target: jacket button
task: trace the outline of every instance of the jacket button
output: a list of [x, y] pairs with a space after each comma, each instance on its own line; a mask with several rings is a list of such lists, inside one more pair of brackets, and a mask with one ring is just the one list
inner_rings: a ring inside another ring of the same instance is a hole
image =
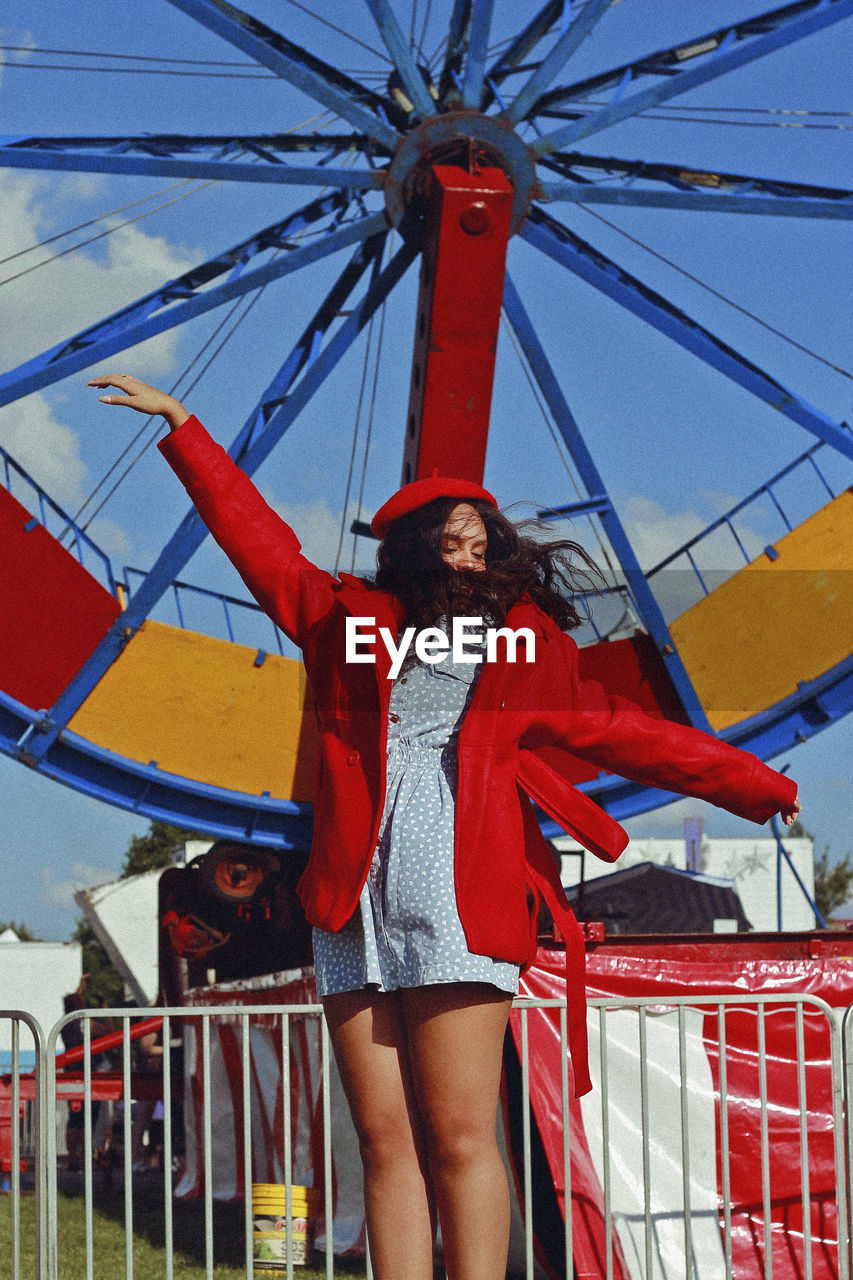
[[389, 721], [395, 724], [399, 722], [400, 718], [396, 713], [389, 714]]
[[360, 754], [358, 750], [354, 750], [349, 753], [347, 757], [347, 761], [348, 765], [354, 765], [358, 763], [360, 759]]

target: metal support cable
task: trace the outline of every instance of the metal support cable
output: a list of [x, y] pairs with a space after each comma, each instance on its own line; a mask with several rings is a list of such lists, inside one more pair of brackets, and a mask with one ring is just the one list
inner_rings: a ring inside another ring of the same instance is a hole
[[[374, 366], [373, 381], [363, 458], [362, 470], [358, 498], [358, 509], [360, 513], [362, 508], [375, 416], [381, 355], [383, 346], [387, 305], [387, 297], [383, 302], [381, 307], [379, 331]], [[356, 531], [353, 541], [350, 571], [354, 573], [358, 536]], [[393, 237], [389, 237], [389, 263], [392, 257]]]
[[0, 281], [0, 287], [9, 284], [78, 250], [113, 234], [144, 219], [161, 210], [185, 199], [203, 189], [216, 184], [219, 179], [211, 179], [198, 184], [192, 189], [163, 202], [158, 205], [82, 241], [58, 252]]
[[[565, 444], [555, 427], [552, 417], [547, 407], [505, 311], [502, 308], [501, 321], [504, 331], [508, 336], [521, 368], [567, 476], [578, 498], [583, 500], [587, 495], [581, 486], [572, 468]], [[590, 514], [586, 518], [593, 537], [615, 582], [618, 576], [610, 556], [607, 544], [603, 541], [599, 527]]]
[[[242, 305], [243, 310], [212, 354], [192, 381], [181, 392], [182, 399], [187, 397], [195, 388], [269, 286], [267, 282], [248, 300], [243, 297], [237, 299], [200, 349], [174, 382], [168, 394], [175, 396], [180, 385], [223, 330]], [[95, 518], [148, 450], [160, 429], [157, 418], [146, 420], [74, 516], [75, 525], [85, 508], [93, 499], [122, 461], [144, 435], [150, 436], [137, 452], [82, 527], [84, 533]], [[304, 228], [294, 239], [306, 234], [308, 229]], [[283, 250], [277, 249], [272, 257], [278, 256]], [[64, 530], [60, 537], [70, 530]]]
[[338, 575], [346, 530], [346, 517], [349, 504], [357, 450], [362, 408], [368, 373], [369, 356], [371, 348], [375, 315], [370, 318], [367, 330], [365, 351], [354, 420], [354, 427], [339, 532], [338, 542], [333, 569], [334, 576]]
[[183, 179], [179, 182], [173, 183], [155, 192], [92, 218], [20, 250], [14, 252], [0, 259], [0, 266], [26, 255], [66, 237], [75, 234], [110, 218], [118, 216], [132, 208], [158, 198], [162, 195], [191, 183], [193, 179]]
[[[179, 182], [171, 184], [149, 195], [104, 213], [28, 247], [0, 259], [0, 266], [75, 233], [155, 199], [192, 183], [193, 179], [184, 179]], [[192, 190], [163, 203], [132, 219], [127, 220], [88, 240], [81, 241], [61, 252], [5, 280], [0, 281], [0, 285], [8, 283], [77, 249], [82, 248], [105, 236], [123, 228], [188, 196], [196, 193], [216, 183], [218, 179], [197, 183]], [[327, 109], [311, 116], [293, 127], [292, 133], [314, 124], [316, 132], [329, 128], [337, 118]]]
[[585, 205], [579, 205], [584, 211], [654, 257], [735, 310], [785, 342], [847, 379], [853, 381], [853, 373], [835, 364], [764, 320], [673, 261], [621, 228], [610, 220], [595, 212]]
[[[169, 391], [169, 395], [175, 395], [181, 384], [226, 326], [242, 305], [243, 311], [193, 380], [181, 393], [184, 398], [193, 390], [268, 288], [269, 281], [258, 289], [249, 300], [244, 297], [237, 298], [228, 311], [175, 381]], [[156, 419], [144, 422], [82, 504], [73, 517], [76, 526], [82, 514], [118, 467], [144, 435], [150, 436], [136, 453], [95, 509], [88, 517], [82, 528], [84, 532], [89, 528], [92, 522], [148, 450], [159, 429], [158, 423]], [[310, 228], [306, 226], [292, 236], [292, 241], [296, 242], [306, 235]], [[273, 261], [284, 250], [277, 248], [272, 255]], [[61, 537], [69, 530], [63, 530]]]

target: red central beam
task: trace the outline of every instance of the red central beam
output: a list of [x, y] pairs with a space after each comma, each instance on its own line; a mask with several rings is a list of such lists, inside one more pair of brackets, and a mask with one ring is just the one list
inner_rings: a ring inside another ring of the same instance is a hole
[[436, 474], [482, 482], [485, 460], [496, 351], [514, 190], [501, 169], [472, 167], [472, 171], [449, 165], [434, 165], [426, 181], [427, 212], [403, 470], [403, 483]]

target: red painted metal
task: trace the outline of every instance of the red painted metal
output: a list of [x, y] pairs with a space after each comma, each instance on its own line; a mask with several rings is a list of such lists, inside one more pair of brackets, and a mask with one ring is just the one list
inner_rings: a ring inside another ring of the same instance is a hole
[[501, 169], [471, 166], [472, 171], [449, 165], [433, 165], [426, 178], [427, 217], [418, 306], [412, 378], [403, 467], [403, 482], [438, 474], [469, 479], [481, 483], [483, 477], [507, 247], [512, 213], [513, 188]]
[[0, 543], [4, 552], [0, 566], [0, 679], [3, 691], [33, 710], [51, 707], [120, 613], [118, 602], [12, 495], [0, 487]]

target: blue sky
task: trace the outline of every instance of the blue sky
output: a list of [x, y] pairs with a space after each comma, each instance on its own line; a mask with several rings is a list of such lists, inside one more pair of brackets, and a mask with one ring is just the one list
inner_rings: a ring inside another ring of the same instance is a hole
[[[511, 245], [510, 268], [644, 565], [653, 564], [808, 446], [808, 435], [522, 244]], [[234, 133], [290, 130], [315, 115], [316, 105], [263, 72], [201, 66], [203, 59], [245, 63], [247, 58], [161, 0], [133, 6], [90, 0], [5, 1], [2, 23], [1, 69], [2, 129], [8, 134]], [[850, 417], [851, 392], [849, 369], [850, 240], [848, 223], [659, 210], [554, 207], [555, 216], [838, 421]], [[4, 364], [9, 368], [272, 221], [308, 198], [303, 191], [197, 183], [165, 192], [166, 180], [0, 171], [0, 258], [118, 209], [109, 219], [0, 266], [4, 280], [83, 239], [110, 232], [0, 288]], [[848, 187], [853, 139], [850, 21], [678, 99], [694, 117], [634, 120], [587, 141], [588, 151]], [[70, 892], [118, 871], [128, 840], [148, 823], [57, 786], [0, 757], [0, 858], [8, 876], [2, 917], [22, 918], [47, 938], [66, 937], [76, 916]], [[334, 555], [365, 350], [362, 342], [352, 352], [258, 475], [260, 486], [303, 534], [308, 552], [327, 564]], [[0, 412], [0, 441], [60, 503], [76, 511], [142, 421], [97, 405], [83, 374]], [[293, 276], [266, 291], [187, 400], [223, 442], [232, 439], [327, 285], [338, 261]], [[500, 349], [485, 483], [521, 513], [572, 499], [571, 483], [505, 336]], [[762, 10], [741, 0], [617, 0], [571, 66], [574, 78]], [[91, 526], [115, 566], [148, 566], [186, 508], [181, 490], [150, 449]], [[362, 513], [368, 516], [398, 483], [412, 338], [415, 275], [412, 271], [387, 310]], [[807, 826], [837, 856], [850, 848], [852, 724], [844, 721], [790, 754], [791, 771], [801, 783]], [[353, 73], [382, 71], [383, 60], [286, 0], [251, 0], [249, 11]], [[169, 386], [193, 360], [221, 317], [213, 314], [118, 357], [117, 364]], [[632, 821], [635, 834], [680, 835], [685, 813], [703, 812], [708, 835], [750, 834], [758, 829], [688, 801]], [[414, 30], [429, 55], [438, 48], [449, 4], [407, 3], [397, 8], [404, 31]], [[379, 43], [365, 4], [317, 0], [312, 10], [376, 49]], [[232, 588], [233, 578], [216, 551], [206, 544], [183, 575], [191, 581]], [[497, 0], [493, 34], [499, 36], [540, 6]], [[779, 534], [758, 510], [749, 529], [759, 547]], [[110, 60], [107, 54], [184, 60], [180, 63]], [[753, 317], [791, 337], [823, 361], [774, 335]], [[853, 468], [837, 462], [838, 483], [851, 483]], [[794, 491], [790, 502], [808, 507], [812, 495]], [[97, 57], [65, 57], [54, 50], [92, 51]]]

